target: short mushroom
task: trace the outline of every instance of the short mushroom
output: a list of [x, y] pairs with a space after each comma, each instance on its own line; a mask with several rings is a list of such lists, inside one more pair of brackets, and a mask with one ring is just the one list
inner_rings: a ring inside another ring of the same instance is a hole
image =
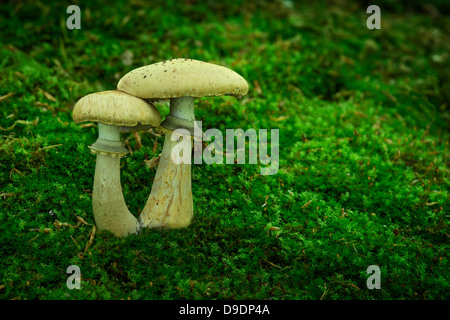
[[120, 176], [120, 158], [125, 156], [128, 152], [120, 138], [120, 129], [140, 129], [146, 126], [157, 127], [161, 124], [161, 117], [157, 109], [151, 104], [142, 99], [117, 90], [111, 90], [90, 94], [80, 99], [74, 107], [72, 117], [76, 123], [88, 121], [93, 122], [98, 122], [99, 137], [95, 143], [88, 148], [97, 155], [92, 198], [93, 213], [96, 225], [99, 230], [107, 230], [119, 237], [123, 237], [129, 234], [137, 233], [140, 228], [140, 224], [133, 214], [127, 208], [121, 187]]
[[160, 62], [132, 70], [120, 79], [117, 89], [150, 101], [165, 99], [170, 99], [170, 111], [161, 125], [167, 131], [161, 156], [149, 198], [139, 218], [142, 227], [156, 227], [181, 228], [189, 225], [193, 216], [193, 204], [191, 182], [191, 163], [186, 163], [175, 164], [171, 158], [171, 151], [177, 143], [172, 137], [176, 129], [186, 129], [193, 137], [195, 120], [194, 107], [194, 98], [227, 95], [235, 96], [240, 98], [248, 93], [248, 85], [245, 79], [234, 71], [222, 66], [191, 59], [173, 59]]

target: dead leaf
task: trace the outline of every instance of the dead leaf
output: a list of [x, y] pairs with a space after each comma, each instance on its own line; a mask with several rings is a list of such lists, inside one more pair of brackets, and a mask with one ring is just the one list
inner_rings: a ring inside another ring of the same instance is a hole
[[355, 63], [354, 60], [351, 59], [345, 56], [341, 55], [340, 58], [343, 63], [347, 64], [352, 66], [356, 64]]
[[81, 225], [79, 224], [92, 225], [92, 224], [87, 223], [83, 218], [75, 215], [75, 217], [76, 217], [78, 221], [77, 226]]
[[355, 115], [365, 118], [369, 117], [365, 114], [361, 112], [357, 111], [355, 111]]
[[15, 71], [14, 74], [23, 79], [26, 79], [26, 76], [25, 76], [21, 73], [17, 71]]
[[68, 223], [64, 223], [57, 220], [56, 219], [53, 223], [54, 226], [59, 230], [61, 227], [66, 226], [75, 228], [76, 226], [71, 225]]
[[70, 123], [66, 121], [67, 122], [63, 122], [58, 116], [57, 121], [63, 125], [64, 126], [66, 126]]
[[41, 92], [42, 92], [47, 99], [54, 102], [57, 102], [57, 100], [49, 93], [45, 91], [40, 88], [37, 89]]
[[160, 158], [160, 156], [156, 157], [155, 157], [149, 160], [144, 160], [145, 163], [148, 168], [152, 168], [158, 166]]
[[254, 90], [256, 91], [258, 95], [261, 95], [262, 94], [262, 90], [258, 82], [259, 81], [254, 80], [253, 82], [254, 86]]
[[0, 97], [0, 101], [4, 100], [14, 95], [16, 93], [12, 92], [10, 93]]
[[277, 268], [281, 269], [283, 268], [269, 261], [264, 259], [263, 261], [264, 261], [272, 266]]
[[40, 106], [45, 108], [49, 108], [50, 110], [51, 106], [47, 103], [43, 103], [38, 101], [38, 102], [35, 103], [36, 106]]
[[270, 117], [270, 118], [272, 121], [279, 122], [288, 118], [288, 116], [282, 116], [275, 118], [271, 116]]
[[263, 207], [267, 205], [267, 200], [269, 197], [269, 196], [268, 194], [265, 198], [265, 201], [263, 205], [261, 206]]
[[158, 137], [156, 136], [154, 141], [153, 150], [151, 151], [156, 152], [158, 143]]
[[62, 146], [62, 144], [56, 144], [58, 145], [53, 145], [40, 148], [40, 150], [45, 150], [55, 148]]
[[36, 119], [32, 121], [24, 120], [16, 120], [13, 125], [7, 128], [4, 128], [0, 127], [0, 130], [5, 131], [10, 131], [18, 124], [32, 125], [36, 126], [37, 125], [39, 121], [39, 117], [36, 118]]
[[13, 52], [19, 51], [18, 50], [18, 49], [12, 45], [10, 44], [8, 44], [4, 47], [7, 49]]
[[84, 252], [86, 253], [88, 249], [89, 249], [93, 242], [96, 230], [96, 226], [94, 225], [91, 232], [90, 237], [85, 247]]
[[142, 148], [142, 145], [141, 138], [138, 132], [133, 132], [133, 136], [135, 137], [136, 141], [136, 148], [138, 149]]
[[432, 206], [440, 203], [437, 202], [433, 202], [431, 203], [427, 203], [424, 205], [428, 206]]
[[42, 229], [37, 228], [35, 229], [31, 229], [28, 231], [33, 231], [43, 233], [47, 233], [47, 234], [51, 232], [51, 229], [50, 228], [46, 228]]
[[302, 206], [299, 208], [304, 209], [306, 208], [311, 204], [312, 200], [310, 200]]

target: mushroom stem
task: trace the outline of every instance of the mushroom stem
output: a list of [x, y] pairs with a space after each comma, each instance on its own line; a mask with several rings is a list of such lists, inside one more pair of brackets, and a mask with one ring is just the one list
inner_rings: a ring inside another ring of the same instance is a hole
[[168, 129], [173, 131], [177, 129], [188, 129], [192, 136], [194, 133], [194, 124], [195, 120], [194, 107], [194, 97], [181, 97], [179, 98], [172, 98], [170, 101], [170, 110], [169, 115], [166, 116], [165, 120], [161, 123], [161, 127]]
[[[174, 163], [172, 159], [172, 150], [179, 142], [171, 140], [174, 133], [170, 132], [165, 135], [163, 150], [160, 159], [150, 195], [144, 208], [140, 215], [139, 220], [141, 227], [147, 227], [156, 228], [160, 227], [171, 228], [180, 228], [187, 227], [190, 223], [193, 216], [193, 203], [191, 183], [191, 163]], [[195, 119], [194, 110], [194, 98], [191, 97], [171, 98], [170, 112], [161, 126], [172, 131], [181, 128], [187, 129], [192, 133]]]
[[192, 122], [195, 121], [194, 104], [194, 98], [192, 97], [181, 97], [179, 98], [175, 98], [171, 99], [170, 106], [170, 115], [179, 118]]
[[99, 123], [99, 139], [90, 148], [97, 156], [92, 198], [93, 213], [96, 224], [99, 230], [108, 230], [117, 236], [122, 237], [133, 233], [137, 233], [140, 227], [139, 222], [128, 209], [126, 205], [121, 186], [120, 175], [120, 158], [126, 154], [126, 150], [120, 140], [120, 136], [119, 127]]

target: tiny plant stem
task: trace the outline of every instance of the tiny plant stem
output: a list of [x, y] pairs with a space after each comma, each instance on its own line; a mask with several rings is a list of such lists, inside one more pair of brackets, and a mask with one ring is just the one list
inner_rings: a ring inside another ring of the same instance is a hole
[[[107, 230], [120, 237], [135, 233], [139, 230], [139, 224], [137, 220], [128, 209], [126, 205], [121, 186], [120, 175], [120, 158], [123, 154], [114, 153], [103, 150], [99, 151], [91, 148], [97, 155], [95, 174], [92, 198], [93, 211], [96, 224], [99, 230]], [[120, 135], [118, 126], [108, 126], [99, 123], [99, 138], [103, 140], [103, 146], [105, 146], [105, 141], [109, 141], [116, 144], [120, 141]]]
[[[174, 163], [171, 156], [173, 148], [180, 142], [172, 141], [172, 132], [165, 134], [163, 150], [160, 159], [150, 195], [144, 208], [139, 218], [142, 227], [147, 227], [156, 228], [160, 227], [173, 228], [180, 228], [187, 227], [191, 222], [193, 215], [193, 203], [191, 183], [191, 163]], [[195, 118], [193, 98], [189, 97], [171, 99], [171, 109], [169, 115], [181, 120], [186, 123], [193, 123]], [[172, 126], [166, 129], [175, 130], [178, 129]]]

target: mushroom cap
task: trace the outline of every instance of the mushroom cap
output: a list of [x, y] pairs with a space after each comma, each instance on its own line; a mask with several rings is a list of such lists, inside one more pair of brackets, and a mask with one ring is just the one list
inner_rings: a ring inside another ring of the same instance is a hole
[[241, 97], [247, 94], [248, 90], [248, 84], [244, 78], [234, 71], [225, 67], [209, 63], [191, 59], [178, 58], [164, 61], [145, 66], [132, 70], [120, 79], [117, 86], [117, 89], [144, 99], [162, 99], [183, 97], [187, 96], [194, 97], [203, 97], [229, 95]]
[[115, 90], [109, 90], [90, 94], [80, 99], [75, 105], [72, 114], [73, 119], [76, 123], [89, 121], [93, 122], [97, 122], [110, 125], [125, 126], [150, 125], [157, 128], [161, 123], [161, 117], [159, 111], [150, 103], [144, 100], [121, 91]]

